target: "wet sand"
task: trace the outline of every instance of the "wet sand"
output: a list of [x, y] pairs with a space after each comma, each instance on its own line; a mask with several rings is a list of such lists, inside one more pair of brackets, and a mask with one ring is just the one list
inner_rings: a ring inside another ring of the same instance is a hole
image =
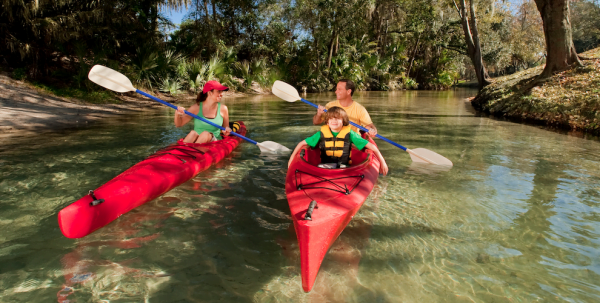
[[119, 104], [104, 104], [100, 105], [88, 104], [77, 99], [58, 97], [38, 91], [25, 82], [12, 79], [5, 75], [0, 75], [0, 140], [16, 136], [27, 136], [52, 131], [83, 126], [106, 117], [127, 114], [144, 110], [160, 107], [161, 105], [149, 99], [139, 96], [132, 97], [125, 95], [118, 96], [123, 101]]

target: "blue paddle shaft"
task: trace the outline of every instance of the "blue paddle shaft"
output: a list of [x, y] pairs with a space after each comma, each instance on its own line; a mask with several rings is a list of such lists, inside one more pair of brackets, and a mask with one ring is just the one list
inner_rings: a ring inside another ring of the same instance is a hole
[[[136, 92], [142, 95], [152, 99], [165, 105], [177, 110], [177, 106], [174, 105], [157, 98], [142, 91], [136, 89]], [[225, 128], [212, 122], [205, 119], [187, 111], [188, 110], [184, 110], [185, 113], [190, 116], [218, 128], [222, 130], [225, 130]], [[258, 144], [257, 142], [251, 139], [245, 137], [233, 131], [229, 133], [256, 145]]]
[[[407, 148], [384, 137], [378, 134], [374, 137], [376, 137], [389, 143], [405, 151], [407, 150]], [[356, 124], [350, 121], [350, 124], [368, 133], [369, 131], [368, 129], [362, 126]], [[300, 100], [316, 108], [318, 108], [319, 107], [315, 104], [309, 101], [302, 98]], [[327, 112], [327, 110], [323, 110], [326, 112]]]

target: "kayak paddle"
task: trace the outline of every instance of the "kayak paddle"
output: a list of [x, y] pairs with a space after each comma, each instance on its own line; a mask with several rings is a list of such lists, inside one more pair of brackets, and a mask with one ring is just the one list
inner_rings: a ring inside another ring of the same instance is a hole
[[[430, 150], [422, 148], [418, 148], [411, 150], [382, 136], [377, 133], [376, 137], [385, 141], [409, 153], [412, 161], [417, 162], [427, 163], [441, 165], [453, 166], [453, 163], [448, 159]], [[272, 88], [272, 91], [275, 95], [284, 100], [289, 102], [293, 102], [300, 100], [318, 109], [317, 105], [300, 97], [298, 91], [292, 86], [282, 81], [276, 80]], [[368, 133], [368, 129], [352, 122], [349, 122], [354, 126]]]
[[[133, 91], [163, 104], [177, 110], [177, 106], [164, 101], [137, 89], [133, 87], [131, 81], [124, 75], [110, 68], [100, 65], [94, 65], [87, 76], [91, 81], [105, 88], [121, 93]], [[229, 133], [258, 146], [262, 152], [285, 152], [290, 151], [287, 147], [272, 141], [257, 142], [234, 132]], [[203, 118], [191, 113], [186, 110], [185, 113], [190, 116], [209, 124], [222, 130], [225, 130], [225, 128]]]

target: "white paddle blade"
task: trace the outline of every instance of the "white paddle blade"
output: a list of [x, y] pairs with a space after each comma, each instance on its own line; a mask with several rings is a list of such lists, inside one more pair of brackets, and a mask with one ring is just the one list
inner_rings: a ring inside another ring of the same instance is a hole
[[437, 153], [427, 149], [421, 148], [417, 148], [412, 150], [408, 149], [406, 150], [409, 154], [414, 162], [428, 163], [433, 164], [440, 165], [453, 166], [453, 163], [448, 159], [444, 157]]
[[100, 65], [93, 66], [88, 75], [89, 80], [101, 86], [116, 92], [122, 93], [132, 91], [136, 91], [131, 82], [126, 76], [114, 70], [104, 66]]
[[432, 165], [428, 163], [416, 162], [412, 162], [408, 168], [408, 171], [412, 174], [425, 175], [423, 174], [432, 175], [436, 175], [436, 174], [449, 171], [452, 167], [453, 166], [443, 165]]
[[261, 152], [276, 152], [274, 153], [281, 152], [288, 152], [291, 150], [286, 147], [278, 143], [271, 141], [265, 141], [263, 142], [257, 143], [257, 146], [260, 148]]
[[299, 95], [297, 90], [292, 86], [282, 81], [277, 80], [273, 85], [272, 90], [273, 94], [286, 101], [290, 102], [294, 102], [300, 100], [301, 98]]

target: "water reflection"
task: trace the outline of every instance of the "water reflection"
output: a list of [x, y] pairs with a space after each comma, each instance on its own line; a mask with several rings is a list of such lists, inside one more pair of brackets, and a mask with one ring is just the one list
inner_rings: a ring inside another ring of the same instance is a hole
[[[475, 116], [465, 99], [474, 92], [459, 90], [444, 92], [359, 92], [355, 98], [366, 106], [382, 135], [407, 147], [429, 149], [451, 159], [455, 166], [449, 170], [413, 163], [407, 153], [384, 142], [377, 142], [390, 167], [390, 175], [380, 178], [372, 194], [325, 258], [312, 293], [302, 293], [298, 248], [284, 192], [287, 155], [264, 155], [253, 145], [241, 144], [230, 157], [161, 197], [138, 208], [82, 240], [70, 240], [61, 236], [56, 220], [56, 212], [160, 148], [170, 144], [189, 130], [172, 127], [172, 112], [166, 109], [99, 123], [87, 128], [45, 135], [43, 140], [1, 142], [0, 153], [0, 293], [4, 301], [40, 301], [40, 297], [61, 302], [122, 301], [341, 302], [387, 302], [598, 301], [600, 297], [600, 145], [597, 140], [586, 140], [529, 126]], [[254, 96], [249, 98], [225, 99], [235, 119], [246, 121], [248, 137], [258, 141], [275, 141], [290, 148], [319, 129], [309, 123], [315, 110], [304, 104], [283, 102], [272, 96]], [[333, 94], [309, 94], [305, 98], [321, 105], [336, 98]]]

